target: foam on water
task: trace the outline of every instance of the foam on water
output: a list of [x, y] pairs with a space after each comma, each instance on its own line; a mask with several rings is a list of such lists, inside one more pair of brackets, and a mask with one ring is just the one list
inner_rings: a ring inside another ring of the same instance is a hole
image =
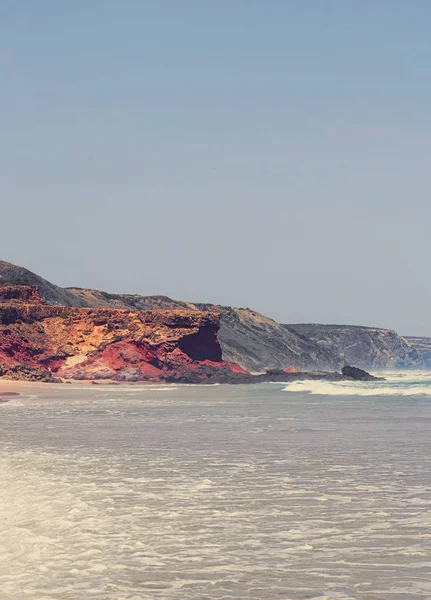
[[160, 390], [97, 386], [86, 389], [61, 386], [38, 388], [0, 407], [0, 598], [6, 600], [158, 600], [245, 599], [256, 600], [355, 599], [424, 600], [431, 597], [431, 509], [430, 498], [431, 476], [431, 403], [418, 397], [352, 401], [338, 396], [315, 399], [311, 394], [288, 394], [273, 385], [225, 386]]
[[384, 377], [386, 381], [363, 382], [341, 381], [332, 382], [316, 380], [311, 380], [290, 382], [284, 387], [284, 391], [289, 392], [298, 392], [321, 395], [348, 396], [365, 396], [369, 397], [382, 396], [431, 396], [431, 372], [404, 372], [388, 371], [377, 374]]

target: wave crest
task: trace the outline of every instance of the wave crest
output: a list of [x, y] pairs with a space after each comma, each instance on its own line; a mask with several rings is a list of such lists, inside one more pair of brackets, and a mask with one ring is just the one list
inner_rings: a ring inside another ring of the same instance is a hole
[[424, 373], [420, 374], [414, 373], [391, 373], [386, 374], [387, 380], [379, 382], [362, 382], [342, 381], [332, 382], [317, 380], [309, 380], [290, 382], [283, 389], [283, 391], [290, 392], [299, 392], [314, 395], [363, 396], [431, 396], [431, 373]]

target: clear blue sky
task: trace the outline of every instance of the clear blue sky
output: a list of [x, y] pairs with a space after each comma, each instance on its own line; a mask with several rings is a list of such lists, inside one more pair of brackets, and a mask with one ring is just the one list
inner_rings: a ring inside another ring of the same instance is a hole
[[395, 328], [403, 334], [431, 334], [430, 220], [431, 94], [431, 3], [425, 0], [259, 0], [103, 0], [1, 0], [0, 5], [0, 146], [1, 216], [0, 259], [23, 265], [59, 284], [147, 294], [166, 294], [176, 298], [248, 306], [284, 322], [309, 321], [365, 324]]

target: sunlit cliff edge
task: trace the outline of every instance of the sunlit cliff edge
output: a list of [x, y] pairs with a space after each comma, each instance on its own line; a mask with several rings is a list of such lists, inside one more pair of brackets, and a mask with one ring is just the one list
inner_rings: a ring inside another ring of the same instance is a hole
[[238, 366], [222, 360], [221, 350], [217, 337], [219, 314], [188, 310], [177, 310], [133, 311], [121, 309], [64, 307], [50, 305], [42, 299], [36, 286], [15, 286], [0, 286], [0, 374], [9, 378], [50, 381], [54, 378], [130, 381], [181, 381], [185, 379], [201, 383], [223, 380], [223, 376], [246, 372]]
[[[148, 296], [124, 294], [110, 294], [99, 290], [59, 287], [24, 268], [0, 261], [0, 288], [2, 292], [2, 321], [0, 335], [0, 361], [7, 376], [12, 376], [12, 355], [17, 356], [15, 369], [31, 366], [64, 378], [115, 378], [119, 380], [147, 379], [152, 381], [172, 379], [187, 381], [226, 381], [232, 373], [256, 372], [293, 367], [298, 370], [339, 370], [345, 364], [353, 364], [364, 369], [407, 368], [431, 368], [431, 346], [426, 339], [404, 338], [388, 329], [352, 326], [307, 324], [289, 325], [278, 323], [268, 317], [250, 309], [174, 300], [165, 296]], [[11, 312], [11, 306], [18, 303], [32, 305], [24, 311], [24, 307]], [[3, 321], [13, 314], [16, 322], [7, 324]], [[33, 351], [17, 338], [28, 339]], [[34, 291], [16, 291], [21, 286], [29, 287]], [[36, 335], [32, 329], [36, 321], [40, 325]], [[191, 344], [184, 346], [183, 340], [186, 336]], [[23, 320], [23, 310], [31, 322]], [[13, 294], [21, 294], [21, 298], [12, 298]]]

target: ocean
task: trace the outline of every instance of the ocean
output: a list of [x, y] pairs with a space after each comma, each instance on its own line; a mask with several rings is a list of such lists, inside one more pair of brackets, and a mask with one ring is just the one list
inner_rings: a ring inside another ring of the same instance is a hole
[[303, 600], [320, 599], [407, 600], [431, 598], [431, 373], [392, 373], [386, 382], [358, 383], [302, 382], [245, 386], [188, 386], [24, 385], [21, 395], [0, 406], [0, 600], [205, 600]]

